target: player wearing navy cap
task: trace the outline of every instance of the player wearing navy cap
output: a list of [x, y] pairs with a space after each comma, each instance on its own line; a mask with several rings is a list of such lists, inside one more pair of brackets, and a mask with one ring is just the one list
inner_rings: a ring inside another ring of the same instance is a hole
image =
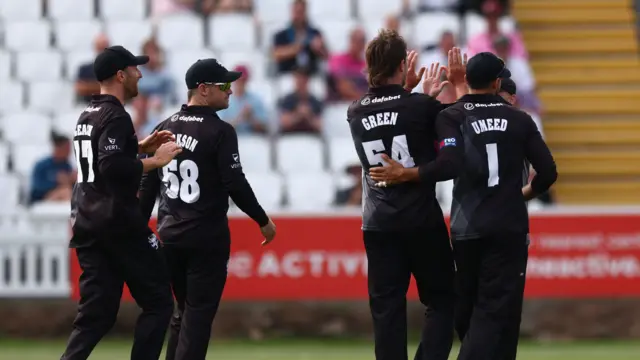
[[[79, 283], [81, 296], [78, 313], [62, 360], [86, 360], [96, 345], [115, 323], [125, 282], [142, 311], [137, 322], [131, 360], [156, 360], [160, 355], [172, 309], [172, 301], [168, 273], [159, 251], [159, 245], [140, 210], [137, 196], [138, 184], [143, 173], [165, 166], [181, 151], [170, 132], [155, 132], [141, 142], [137, 140], [130, 115], [125, 111], [124, 103], [138, 95], [137, 85], [141, 75], [136, 66], [148, 63], [148, 57], [134, 55], [120, 45], [104, 49], [95, 59], [94, 71], [101, 88], [101, 95], [95, 95], [78, 120], [73, 139], [78, 175], [71, 202], [71, 221], [73, 232], [70, 246], [75, 249], [82, 272]], [[142, 160], [138, 159], [138, 153], [145, 153], [153, 156]]]
[[242, 76], [241, 72], [229, 71], [213, 58], [196, 61], [188, 70], [185, 77], [188, 93], [188, 104], [182, 106], [181, 110], [159, 124], [156, 131], [168, 130], [175, 134], [177, 143], [182, 146], [183, 152], [163, 168], [147, 173], [141, 182], [140, 199], [145, 219], [149, 219], [158, 194], [160, 198], [158, 214], [158, 232], [164, 244], [164, 251], [171, 274], [171, 281], [177, 305], [171, 326], [166, 360], [204, 360], [208, 349], [212, 323], [218, 308], [227, 277], [227, 265], [230, 254], [230, 235], [227, 217], [230, 197], [238, 207], [251, 217], [259, 227], [264, 239], [263, 245], [268, 244], [275, 237], [275, 226], [258, 202], [243, 172], [236, 133], [232, 125], [220, 119], [216, 112], [229, 107], [229, 98], [232, 94], [231, 84]]
[[[455, 178], [451, 216], [451, 234], [457, 268], [456, 277], [456, 329], [463, 343], [458, 360], [515, 359], [528, 255], [528, 241], [529, 225], [526, 201], [546, 191], [556, 180], [557, 172], [554, 160], [531, 117], [508, 103], [498, 95], [503, 79], [511, 76], [503, 61], [492, 53], [480, 53], [469, 60], [466, 69], [466, 81], [470, 89], [469, 95], [464, 96], [454, 105], [441, 112], [436, 122], [440, 151], [435, 161], [408, 170], [392, 160], [386, 168], [371, 169], [372, 178], [387, 186], [408, 181], [442, 181]], [[528, 185], [529, 162], [537, 172]]]

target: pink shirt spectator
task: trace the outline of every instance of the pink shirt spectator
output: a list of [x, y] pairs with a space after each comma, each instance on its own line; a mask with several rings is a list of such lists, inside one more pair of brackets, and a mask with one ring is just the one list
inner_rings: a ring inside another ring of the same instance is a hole
[[[496, 36], [485, 32], [486, 33], [479, 34], [472, 38], [468, 43], [468, 51], [467, 53], [469, 57], [473, 56], [481, 52], [490, 52], [495, 53], [496, 51], [493, 45], [493, 37]], [[509, 38], [511, 46], [510, 55], [511, 57], [528, 59], [528, 54], [525, 47], [524, 42], [521, 36], [518, 32], [509, 33], [504, 35]]]
[[151, 6], [152, 17], [156, 19], [166, 15], [188, 12], [190, 9], [186, 6], [179, 4], [174, 0], [152, 0], [152, 8]]
[[[359, 59], [354, 57], [348, 53], [344, 53], [346, 54], [334, 55], [329, 59], [328, 66], [328, 72], [335, 80], [340, 79], [345, 79], [353, 83], [357, 90], [361, 91], [364, 95], [368, 88], [368, 83], [364, 73], [366, 63], [364, 59]], [[332, 91], [329, 96], [329, 100], [340, 100], [339, 95]]]

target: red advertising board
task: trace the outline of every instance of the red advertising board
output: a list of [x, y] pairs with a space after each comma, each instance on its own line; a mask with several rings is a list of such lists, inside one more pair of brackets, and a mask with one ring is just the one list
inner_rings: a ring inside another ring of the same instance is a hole
[[[278, 217], [274, 219], [278, 227], [278, 238], [267, 247], [260, 247], [261, 237], [257, 227], [251, 220], [244, 218], [231, 218], [230, 223], [232, 235], [232, 255], [228, 266], [229, 278], [224, 295], [227, 300], [335, 300], [366, 299], [367, 293], [366, 281], [367, 263], [362, 241], [359, 217], [340, 217]], [[553, 298], [640, 296], [640, 215], [574, 215], [532, 216], [530, 257], [527, 274], [526, 296], [530, 298]], [[72, 259], [72, 283], [76, 286], [80, 272], [74, 253]], [[415, 286], [411, 287], [409, 298], [416, 298]], [[78, 298], [77, 286], [73, 287], [73, 297]], [[127, 292], [124, 299], [131, 299]]]

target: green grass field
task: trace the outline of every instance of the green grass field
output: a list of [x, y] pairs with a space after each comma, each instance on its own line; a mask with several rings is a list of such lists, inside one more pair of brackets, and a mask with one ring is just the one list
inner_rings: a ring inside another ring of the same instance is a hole
[[[372, 360], [372, 344], [367, 342], [333, 341], [304, 341], [288, 340], [271, 342], [243, 342], [239, 341], [225, 342], [215, 342], [211, 345], [207, 359], [216, 360]], [[555, 343], [547, 344], [525, 343], [520, 347], [518, 359], [525, 360], [633, 360], [640, 359], [640, 343], [582, 343]], [[0, 341], [0, 360], [33, 360], [58, 359], [64, 347], [64, 342], [10, 341]], [[124, 360], [129, 358], [130, 341], [118, 340], [110, 340], [102, 343], [97, 347], [90, 359], [95, 360]], [[456, 359], [457, 347], [452, 353], [451, 359]], [[414, 351], [415, 347], [411, 346], [410, 353]]]

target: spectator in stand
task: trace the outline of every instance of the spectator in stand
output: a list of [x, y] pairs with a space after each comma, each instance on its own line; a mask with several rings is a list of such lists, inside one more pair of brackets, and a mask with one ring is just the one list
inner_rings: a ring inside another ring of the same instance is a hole
[[[100, 88], [95, 76], [93, 68], [93, 60], [78, 67], [75, 84], [75, 92], [77, 97], [77, 101], [83, 103], [88, 103], [91, 99], [91, 95], [100, 93]], [[101, 53], [105, 48], [109, 47], [109, 42], [108, 37], [104, 34], [99, 34], [94, 40], [94, 50], [96, 54]]]
[[418, 12], [441, 11], [457, 11], [460, 6], [460, 0], [418, 0]]
[[269, 119], [269, 115], [261, 98], [257, 94], [247, 90], [247, 85], [250, 78], [250, 74], [248, 68], [243, 65], [235, 67], [234, 71], [243, 73], [241, 77], [233, 83], [233, 95], [229, 99], [229, 107], [217, 113], [221, 119], [228, 122], [234, 126], [238, 135], [251, 134], [264, 134], [268, 132]]
[[532, 70], [527, 59], [513, 56], [512, 45], [509, 37], [502, 35], [497, 35], [493, 41], [493, 45], [496, 55], [503, 59], [507, 68], [510, 70], [512, 79], [518, 87], [518, 103], [520, 108], [534, 116], [541, 115], [541, 104], [535, 92], [536, 85]]
[[295, 89], [293, 93], [287, 95], [281, 99], [278, 105], [280, 112], [280, 132], [284, 134], [289, 133], [305, 133], [320, 134], [322, 127], [321, 115], [323, 108], [323, 104], [315, 97], [310, 93], [308, 85], [310, 75], [307, 69], [300, 68], [295, 71]]
[[53, 133], [52, 137], [53, 151], [52, 155], [38, 161], [33, 169], [31, 182], [30, 201], [32, 203], [43, 201], [70, 201], [72, 192], [72, 187], [76, 180], [77, 174], [69, 162], [71, 151], [71, 143], [69, 138], [65, 136]]
[[292, 6], [292, 12], [291, 25], [275, 34], [273, 44], [273, 56], [277, 64], [277, 69], [279, 73], [288, 73], [299, 67], [307, 68], [313, 74], [317, 73], [319, 69], [319, 60], [326, 58], [328, 54], [321, 32], [311, 26], [307, 17], [306, 8], [306, 2], [303, 0], [294, 0]]
[[364, 30], [357, 28], [351, 31], [349, 49], [346, 53], [334, 55], [331, 57], [328, 64], [329, 88], [328, 101], [354, 101], [359, 99], [368, 89], [368, 83], [364, 71], [366, 64], [364, 58], [364, 53], [366, 42]]
[[509, 38], [511, 44], [510, 51], [511, 58], [522, 58], [527, 59], [528, 55], [522, 38], [519, 32], [515, 31], [504, 35], [499, 28], [499, 19], [503, 12], [503, 7], [499, 1], [495, 0], [486, 0], [482, 6], [482, 12], [488, 24], [488, 28], [486, 32], [477, 35], [469, 39], [467, 53], [469, 58], [481, 52], [488, 52], [497, 53], [493, 41], [498, 35], [503, 35]]
[[423, 66], [427, 67], [434, 63], [440, 63], [441, 66], [446, 66], [448, 62], [448, 52], [456, 45], [456, 41], [454, 33], [450, 31], [446, 31], [441, 34], [439, 42], [437, 48], [430, 50], [425, 51], [421, 56], [421, 61]]
[[362, 168], [359, 164], [355, 164], [347, 167], [346, 172], [350, 177], [352, 182], [351, 186], [345, 189], [339, 189], [336, 194], [335, 204], [342, 206], [362, 206]]
[[253, 5], [252, 0], [218, 0], [216, 6], [215, 11], [219, 13], [231, 12], [236, 13], [240, 12], [247, 13], [252, 12]]
[[[438, 63], [442, 66], [446, 66], [448, 62], [448, 52], [456, 45], [456, 41], [454, 33], [450, 31], [444, 31], [441, 35], [437, 48], [425, 51], [421, 56], [421, 60], [422, 66], [429, 70], [430, 64]], [[456, 101], [455, 89], [451, 86], [445, 86], [436, 99], [443, 103], [452, 103]], [[446, 81], [446, 73], [443, 73], [441, 81]], [[422, 85], [416, 87], [416, 89], [422, 89]]]
[[152, 0], [151, 5], [151, 13], [153, 18], [157, 19], [167, 15], [195, 12], [200, 14], [207, 15], [214, 12], [217, 0]]
[[142, 50], [144, 55], [149, 56], [149, 62], [145, 65], [139, 67], [142, 77], [138, 83], [139, 96], [134, 99], [133, 105], [135, 110], [134, 119], [134, 126], [139, 137], [150, 135], [154, 128], [162, 120], [162, 113], [165, 105], [174, 102], [175, 98], [175, 87], [173, 79], [171, 75], [164, 65], [163, 56], [163, 52], [156, 40], [152, 38], [144, 43]]

